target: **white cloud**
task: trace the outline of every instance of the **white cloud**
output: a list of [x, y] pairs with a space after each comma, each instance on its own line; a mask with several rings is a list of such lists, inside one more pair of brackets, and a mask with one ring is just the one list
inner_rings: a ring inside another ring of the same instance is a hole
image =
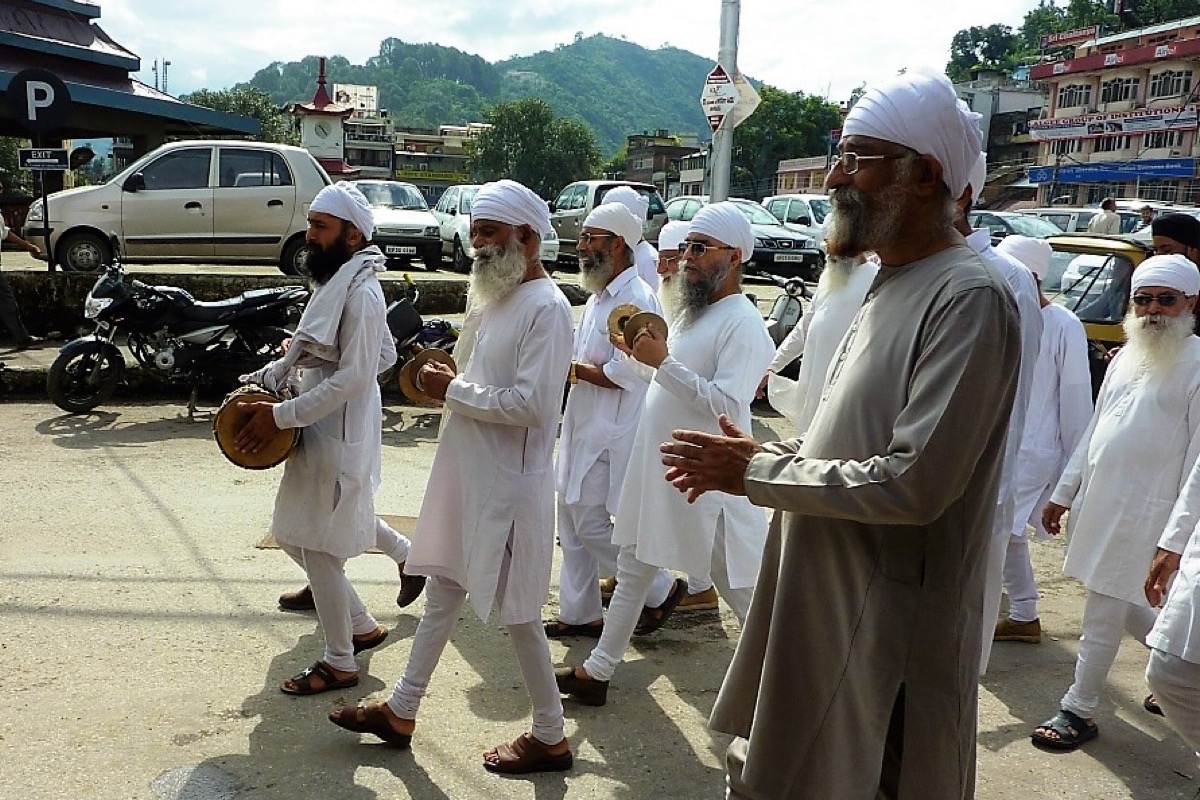
[[[375, 55], [383, 38], [443, 44], [495, 61], [571, 43], [576, 33], [621, 36], [652, 49], [666, 43], [716, 60], [719, 41], [720, 0], [644, 0], [633, 4], [620, 0], [516, 0], [504, 6], [490, 0], [457, 0], [453, 3], [344, 0], [333, 5], [323, 0], [207, 0], [203, 3], [156, 0], [102, 0], [100, 25], [118, 42], [139, 54], [143, 62], [142, 79], [153, 82], [150, 64], [157, 59], [170, 59], [170, 91], [177, 94], [201, 88], [222, 88], [250, 79], [256, 71], [275, 61], [295, 61], [307, 55], [341, 55], [358, 64]], [[881, 0], [853, 3], [783, 3], [776, 0], [745, 0], [740, 9], [739, 68], [746, 74], [784, 89], [844, 99], [855, 86], [885, 79], [903, 68], [944, 67], [953, 35], [962, 28], [999, 22], [1016, 28], [1037, 0], [994, 0], [988, 4], [945, 0], [905, 3]]]

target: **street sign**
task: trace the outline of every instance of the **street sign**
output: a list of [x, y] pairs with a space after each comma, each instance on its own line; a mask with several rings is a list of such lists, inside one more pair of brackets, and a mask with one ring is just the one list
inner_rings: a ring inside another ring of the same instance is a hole
[[35, 134], [48, 133], [64, 126], [70, 110], [71, 100], [69, 91], [61, 79], [46, 70], [28, 69], [18, 73], [11, 79], [5, 92], [5, 99], [9, 113], [24, 129]]
[[735, 75], [734, 84], [738, 91], [739, 98], [730, 112], [728, 124], [731, 128], [736, 128], [758, 108], [761, 102], [761, 98], [753, 87], [739, 71]]
[[19, 148], [18, 153], [18, 164], [21, 169], [37, 171], [64, 171], [70, 168], [68, 151], [64, 148]]
[[733, 80], [721, 65], [717, 64], [706, 78], [700, 101], [701, 105], [712, 131], [716, 132], [721, 126], [725, 118], [738, 102], [740, 96], [738, 89]]

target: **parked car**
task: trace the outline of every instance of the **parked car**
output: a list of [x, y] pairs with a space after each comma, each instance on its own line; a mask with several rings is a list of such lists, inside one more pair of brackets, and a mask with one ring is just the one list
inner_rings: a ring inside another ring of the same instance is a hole
[[[449, 186], [431, 211], [439, 224], [440, 256], [450, 256], [455, 272], [470, 272], [471, 260], [468, 253], [470, 246], [470, 212], [474, 198], [481, 185], [475, 184]], [[556, 234], [553, 230], [541, 240], [540, 259], [547, 271], [553, 272], [559, 256], [559, 242]]]
[[[748, 274], [759, 270], [783, 277], [799, 276], [807, 280], [817, 280], [824, 263], [824, 255], [813, 238], [802, 235], [784, 225], [761, 205], [750, 200], [730, 198], [749, 220], [755, 236], [755, 250], [752, 258], [743, 268]], [[689, 221], [708, 201], [708, 196], [681, 196], [673, 199], [666, 205], [667, 217], [671, 220]]]
[[785, 194], [765, 198], [761, 204], [777, 218], [787, 224], [794, 224], [809, 227], [824, 227], [826, 218], [831, 210], [831, 203], [828, 196], [821, 194]]
[[67, 271], [100, 272], [113, 260], [108, 237], [116, 235], [126, 262], [201, 262], [276, 263], [285, 274], [296, 274], [304, 242], [308, 208], [314, 197], [331, 180], [319, 163], [303, 148], [263, 142], [206, 140], [171, 142], [140, 158], [102, 185], [73, 188], [48, 196], [48, 214], [38, 199], [31, 205], [22, 234], [41, 243], [47, 225], [51, 230], [52, 258]]
[[663, 202], [656, 188], [650, 184], [613, 180], [589, 180], [575, 182], [565, 187], [550, 206], [552, 224], [558, 236], [561, 255], [576, 258], [576, 243], [584, 220], [595, 207], [601, 204], [608, 191], [618, 186], [630, 186], [647, 198], [649, 204], [647, 219], [643, 225], [643, 237], [653, 245], [658, 241], [658, 233], [667, 218]]
[[[1097, 208], [1049, 207], [1022, 209], [1019, 213], [1039, 217], [1051, 222], [1062, 232], [1071, 233], [1077, 232], [1086, 233], [1090, 221], [1101, 210]], [[1141, 217], [1138, 211], [1118, 208], [1117, 212], [1121, 219], [1120, 234], [1132, 233], [1142, 227]]]
[[405, 267], [419, 259], [430, 272], [441, 267], [441, 246], [437, 220], [431, 212], [421, 192], [413, 184], [388, 180], [361, 179], [354, 182], [373, 207], [375, 218], [374, 242], [387, 258], [389, 269], [394, 265]]
[[992, 243], [996, 244], [1004, 237], [1011, 234], [1017, 234], [1037, 238], [1042, 238], [1063, 232], [1049, 221], [1035, 216], [1022, 213], [981, 210], [974, 210], [967, 213], [968, 224], [973, 228], [988, 228], [991, 234]]

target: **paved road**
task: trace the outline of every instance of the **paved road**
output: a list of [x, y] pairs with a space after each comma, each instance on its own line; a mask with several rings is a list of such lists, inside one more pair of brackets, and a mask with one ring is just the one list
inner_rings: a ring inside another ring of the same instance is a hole
[[[279, 471], [239, 471], [218, 456], [207, 418], [188, 424], [181, 405], [114, 406], [76, 418], [42, 403], [2, 403], [0, 409], [0, 490], [8, 500], [0, 530], [0, 643], [2, 692], [0, 798], [297, 800], [301, 798], [459, 800], [479, 798], [601, 798], [678, 800], [722, 797], [723, 737], [706, 729], [705, 719], [739, 634], [728, 611], [674, 620], [654, 637], [634, 644], [603, 709], [568, 703], [568, 731], [578, 762], [571, 774], [512, 780], [484, 773], [479, 753], [525, 727], [529, 712], [511, 651], [496, 620], [483, 624], [467, 611], [432, 683], [411, 752], [396, 752], [337, 729], [324, 719], [330, 707], [384, 694], [404, 668], [422, 603], [400, 612], [393, 604], [397, 585], [393, 563], [379, 555], [351, 560], [348, 571], [368, 604], [395, 633], [386, 644], [363, 659], [363, 681], [356, 689], [310, 698], [285, 697], [278, 682], [320, 657], [321, 640], [314, 616], [277, 612], [274, 597], [304, 580], [281, 551], [254, 549], [267, 524]], [[1061, 545], [1039, 543], [1033, 550], [1046, 592], [1043, 619], [1049, 639], [1040, 646], [1000, 645], [981, 693], [978, 796], [984, 800], [1023, 800], [1032, 797], [1187, 800], [1196, 794], [1197, 763], [1163, 722], [1142, 711], [1144, 652], [1127, 641], [1111, 677], [1098, 740], [1079, 753], [1051, 756], [1028, 745], [1028, 730], [1051, 713], [1070, 678], [1082, 597], [1079, 586], [1058, 576]], [[434, 449], [438, 414], [398, 405], [387, 410], [381, 512], [416, 514]], [[758, 415], [755, 434], [770, 439], [790, 433], [778, 416]], [[580, 661], [590, 642], [552, 643], [555, 661]]]

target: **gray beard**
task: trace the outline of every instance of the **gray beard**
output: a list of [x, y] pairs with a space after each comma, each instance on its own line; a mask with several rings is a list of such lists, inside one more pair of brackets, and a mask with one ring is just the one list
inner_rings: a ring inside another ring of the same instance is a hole
[[709, 298], [721, 285], [728, 276], [730, 269], [727, 265], [715, 273], [692, 280], [687, 279], [683, 265], [677, 275], [680, 285], [677, 291], [680, 306], [676, 316], [680, 326], [687, 327], [694, 323], [709, 305]]
[[827, 218], [826, 245], [829, 256], [853, 258], [889, 245], [897, 241], [907, 221], [910, 186], [899, 174], [896, 180], [880, 189], [874, 197], [869, 197], [855, 186], [835, 189], [830, 195], [831, 211]]
[[523, 253], [515, 239], [510, 239], [508, 245], [503, 248], [499, 245], [486, 245], [473, 251], [473, 261], [468, 290], [469, 304], [474, 309], [482, 309], [505, 297], [523, 281], [527, 267]]
[[610, 253], [602, 252], [589, 253], [579, 258], [580, 284], [584, 289], [593, 294], [599, 294], [607, 285], [613, 276], [613, 260]]
[[1185, 313], [1172, 317], [1156, 314], [1139, 317], [1131, 307], [1122, 324], [1128, 342], [1127, 349], [1152, 371], [1168, 370], [1173, 367], [1185, 343], [1193, 332], [1193, 314]]

